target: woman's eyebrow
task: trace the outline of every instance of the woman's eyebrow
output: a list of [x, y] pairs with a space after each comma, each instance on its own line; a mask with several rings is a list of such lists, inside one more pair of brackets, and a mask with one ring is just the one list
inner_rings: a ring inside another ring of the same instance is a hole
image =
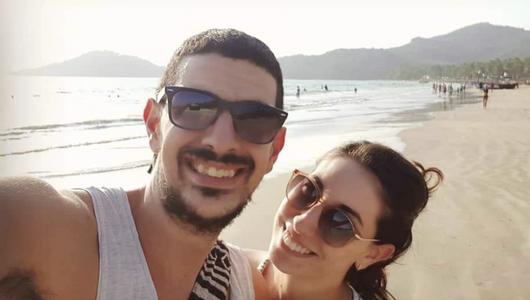
[[351, 214], [354, 218], [358, 220], [359, 223], [363, 226], [364, 226], [363, 222], [361, 218], [360, 214], [351, 208], [341, 203], [340, 208], [346, 211]]

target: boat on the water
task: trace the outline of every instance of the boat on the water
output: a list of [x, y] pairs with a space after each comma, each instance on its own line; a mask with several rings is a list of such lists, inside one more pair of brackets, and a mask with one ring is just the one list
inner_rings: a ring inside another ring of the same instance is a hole
[[511, 77], [506, 76], [501, 79], [497, 80], [491, 84], [494, 89], [513, 89], [517, 87], [518, 87], [518, 82], [512, 79]]

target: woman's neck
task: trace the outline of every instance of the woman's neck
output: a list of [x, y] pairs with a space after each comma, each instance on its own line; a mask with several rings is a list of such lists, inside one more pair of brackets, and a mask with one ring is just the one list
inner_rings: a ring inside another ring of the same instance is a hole
[[281, 300], [296, 300], [300, 299], [309, 300], [315, 299], [346, 300], [352, 299], [352, 291], [348, 285], [344, 282], [339, 280], [325, 280], [328, 278], [306, 277], [299, 277], [286, 274], [277, 269], [271, 264], [268, 269], [268, 280], [271, 284], [273, 290], [271, 291], [275, 298]]

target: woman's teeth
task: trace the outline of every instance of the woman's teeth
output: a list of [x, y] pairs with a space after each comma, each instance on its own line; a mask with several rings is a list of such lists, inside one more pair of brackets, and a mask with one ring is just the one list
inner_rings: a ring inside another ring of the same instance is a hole
[[298, 253], [305, 255], [309, 254], [312, 252], [311, 251], [296, 243], [291, 237], [288, 232], [285, 232], [283, 235], [283, 241], [286, 246], [291, 250]]
[[201, 164], [195, 165], [195, 169], [198, 173], [212, 177], [219, 178], [231, 178], [235, 176], [236, 171], [232, 169], [223, 169], [211, 167], [207, 167]]

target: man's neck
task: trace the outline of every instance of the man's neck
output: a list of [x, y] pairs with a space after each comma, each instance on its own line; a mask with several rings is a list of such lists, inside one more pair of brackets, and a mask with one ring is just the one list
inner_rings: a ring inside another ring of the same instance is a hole
[[181, 223], [173, 218], [165, 211], [159, 195], [152, 189], [148, 188], [140, 190], [132, 191], [128, 193], [129, 200], [139, 237], [150, 272], [158, 294], [159, 298], [186, 299], [191, 292], [197, 276], [207, 256], [215, 244], [218, 234], [207, 235], [197, 232], [191, 225]]

